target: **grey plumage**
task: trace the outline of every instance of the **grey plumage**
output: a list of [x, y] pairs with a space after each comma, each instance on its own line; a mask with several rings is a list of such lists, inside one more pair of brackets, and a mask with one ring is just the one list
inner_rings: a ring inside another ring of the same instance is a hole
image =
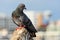
[[37, 32], [29, 18], [24, 14], [23, 10], [25, 9], [25, 5], [24, 4], [20, 4], [16, 9], [14, 12], [13, 10], [12, 17], [13, 22], [19, 26], [19, 25], [23, 24], [27, 27], [25, 27], [29, 32], [33, 33]]

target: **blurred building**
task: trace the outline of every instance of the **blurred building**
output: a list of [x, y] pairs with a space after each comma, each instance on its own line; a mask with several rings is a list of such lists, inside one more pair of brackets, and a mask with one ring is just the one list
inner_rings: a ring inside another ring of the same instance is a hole
[[[5, 16], [5, 17], [2, 17], [2, 16], [0, 17], [0, 40], [9, 40], [10, 37], [12, 33], [15, 29], [17, 26], [13, 23], [12, 19], [10, 17], [7, 17]], [[8, 33], [7, 33], [8, 32]], [[7, 35], [6, 35], [7, 34]]]
[[47, 27], [47, 31], [56, 31], [56, 22], [54, 21], [50, 21], [48, 26]]
[[43, 25], [43, 14], [44, 13], [40, 12], [35, 15], [36, 17], [35, 21], [36, 19], [36, 23], [35, 26], [36, 24], [36, 29], [39, 30], [41, 30], [39, 29], [43, 26], [40, 25]]
[[0, 28], [4, 28], [10, 30], [14, 30], [14, 28], [18, 27], [13, 23], [12, 19], [7, 17], [8, 18], [4, 17], [6, 18], [0, 18]]
[[44, 13], [44, 17], [46, 20], [50, 20], [51, 15], [52, 17], [52, 12], [49, 10], [47, 10], [42, 13]]
[[60, 33], [60, 20], [57, 20], [56, 23], [56, 27], [57, 31], [59, 31]]

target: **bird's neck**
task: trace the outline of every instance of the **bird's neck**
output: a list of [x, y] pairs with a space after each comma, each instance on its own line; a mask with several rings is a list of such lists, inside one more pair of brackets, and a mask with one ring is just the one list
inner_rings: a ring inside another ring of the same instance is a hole
[[20, 14], [23, 13], [23, 10], [22, 10], [18, 8], [18, 9], [15, 10]]

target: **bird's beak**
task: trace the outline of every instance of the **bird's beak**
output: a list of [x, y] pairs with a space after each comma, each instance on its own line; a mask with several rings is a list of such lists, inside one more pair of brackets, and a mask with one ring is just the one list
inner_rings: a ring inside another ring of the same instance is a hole
[[26, 8], [27, 7], [23, 8], [26, 9]]

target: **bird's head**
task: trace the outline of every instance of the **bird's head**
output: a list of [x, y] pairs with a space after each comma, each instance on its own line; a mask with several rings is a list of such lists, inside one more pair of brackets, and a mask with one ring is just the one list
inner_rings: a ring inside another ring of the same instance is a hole
[[26, 10], [25, 4], [22, 4], [22, 2], [18, 7], [22, 12], [25, 8]]

